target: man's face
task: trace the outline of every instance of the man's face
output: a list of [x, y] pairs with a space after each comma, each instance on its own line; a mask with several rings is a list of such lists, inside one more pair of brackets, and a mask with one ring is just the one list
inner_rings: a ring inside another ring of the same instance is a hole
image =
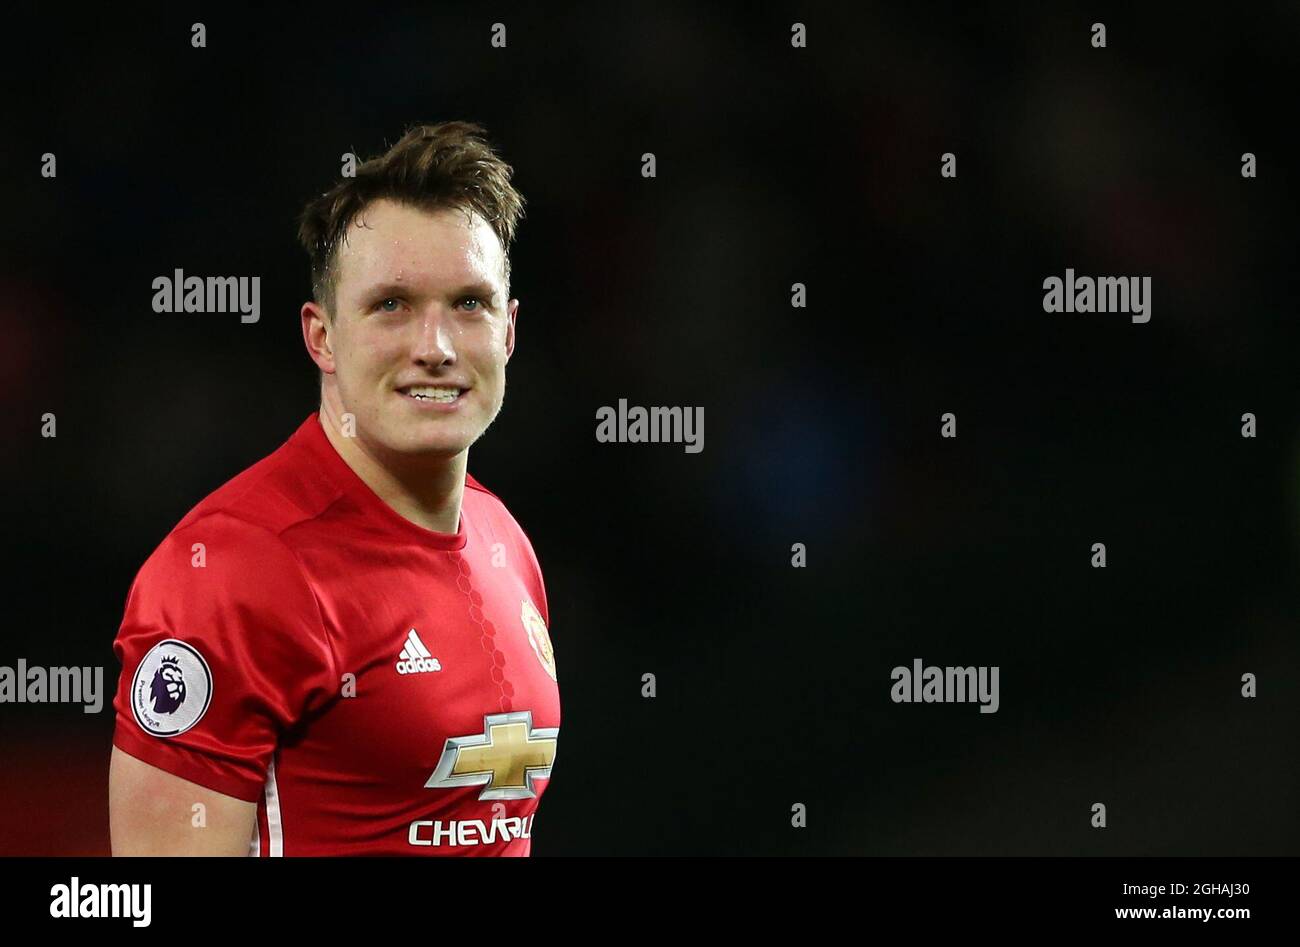
[[349, 227], [338, 251], [333, 319], [324, 322], [324, 344], [312, 355], [324, 373], [323, 394], [327, 409], [356, 416], [356, 434], [373, 452], [451, 458], [468, 449], [495, 419], [504, 398], [506, 364], [513, 350], [518, 300], [508, 300], [503, 278], [503, 249], [493, 229], [476, 213], [469, 220], [462, 210], [423, 211], [388, 199], [371, 203]]

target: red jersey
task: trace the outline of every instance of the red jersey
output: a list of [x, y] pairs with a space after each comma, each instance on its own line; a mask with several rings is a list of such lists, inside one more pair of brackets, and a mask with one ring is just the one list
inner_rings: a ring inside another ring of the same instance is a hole
[[283, 446], [208, 496], [181, 521], [145, 563], [132, 585], [114, 650], [123, 665], [115, 702], [115, 747], [147, 763], [216, 791], [259, 805], [250, 855], [529, 855], [535, 813], [555, 759], [561, 708], [542, 575], [530, 542], [500, 500], [467, 475], [458, 533], [436, 533], [408, 521], [380, 500], [339, 456], [313, 413]]

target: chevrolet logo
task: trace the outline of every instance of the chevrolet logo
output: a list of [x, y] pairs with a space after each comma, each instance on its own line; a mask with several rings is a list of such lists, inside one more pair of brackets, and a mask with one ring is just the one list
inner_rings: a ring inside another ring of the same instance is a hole
[[549, 778], [556, 753], [558, 728], [533, 728], [530, 710], [484, 716], [484, 733], [460, 737], [448, 738], [436, 768], [426, 783], [426, 788], [447, 788], [482, 785], [487, 787], [479, 795], [479, 800], [534, 798], [534, 779]]

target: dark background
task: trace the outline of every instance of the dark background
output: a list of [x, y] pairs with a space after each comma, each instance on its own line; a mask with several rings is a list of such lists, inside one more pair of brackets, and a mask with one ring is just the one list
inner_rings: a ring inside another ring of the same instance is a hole
[[[7, 425], [3, 664], [104, 665], [106, 708], [0, 705], [0, 854], [107, 854], [107, 773], [117, 666], [110, 648], [134, 572], [170, 528], [207, 493], [281, 444], [316, 404], [315, 372], [302, 348], [297, 311], [310, 290], [293, 218], [337, 177], [343, 151], [373, 156], [417, 121], [482, 121], [529, 202], [512, 259], [521, 312], [504, 411], [469, 463], [528, 530], [545, 571], [563, 702], [562, 748], [534, 830], [534, 854], [1296, 854], [1300, 475], [1297, 351], [1295, 57], [1300, 11], [1294, 4], [1235, 5], [1206, 16], [1080, 3], [942, 12], [796, 3], [726, 9], [667, 1], [620, 11], [602, 4], [271, 11], [235, 16], [203, 3], [138, 17], [31, 7], [7, 25], [0, 379]], [[919, 656], [928, 664], [1001, 666], [1001, 706], [892, 704], [890, 670]], [[1042, 312], [1042, 280], [1069, 267], [1081, 275], [1151, 275], [1153, 318]], [[595, 442], [595, 411], [618, 402], [705, 407], [705, 449]], [[188, 273], [262, 276], [262, 315], [153, 313], [151, 279], [180, 267]], [[957, 414], [959, 438], [940, 439], [940, 414]], [[794, 21], [808, 25], [809, 49], [789, 48]], [[1092, 542], [1107, 543], [1108, 568], [1090, 568]], [[1090, 23], [1106, 23], [1108, 49], [1091, 48]], [[207, 24], [208, 48], [190, 48], [192, 22]], [[944, 151], [957, 154], [958, 179], [939, 177]], [[1090, 828], [1092, 803], [1108, 805], [1108, 828]], [[1259, 178], [1239, 176], [1244, 151], [1257, 154]], [[790, 308], [793, 282], [808, 285], [808, 308]], [[790, 567], [793, 542], [808, 544], [808, 568]], [[57, 414], [58, 438], [40, 438], [42, 413]], [[1258, 416], [1258, 438], [1239, 436], [1243, 412]], [[1259, 697], [1239, 696], [1244, 672], [1258, 675]], [[57, 154], [58, 178], [39, 177], [45, 151]], [[496, 21], [507, 24], [508, 49], [488, 45]], [[658, 178], [640, 177], [642, 153], [657, 155]], [[807, 829], [790, 827], [792, 804], [808, 806]], [[658, 697], [640, 696], [644, 672], [657, 674]]]

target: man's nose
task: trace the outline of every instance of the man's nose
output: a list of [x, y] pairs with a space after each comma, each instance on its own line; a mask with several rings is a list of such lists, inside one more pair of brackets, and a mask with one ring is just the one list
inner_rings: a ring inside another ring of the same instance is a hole
[[448, 315], [438, 306], [433, 306], [423, 313], [417, 323], [417, 335], [414, 345], [413, 357], [416, 361], [433, 366], [437, 366], [454, 362], [456, 356], [451, 334]]

